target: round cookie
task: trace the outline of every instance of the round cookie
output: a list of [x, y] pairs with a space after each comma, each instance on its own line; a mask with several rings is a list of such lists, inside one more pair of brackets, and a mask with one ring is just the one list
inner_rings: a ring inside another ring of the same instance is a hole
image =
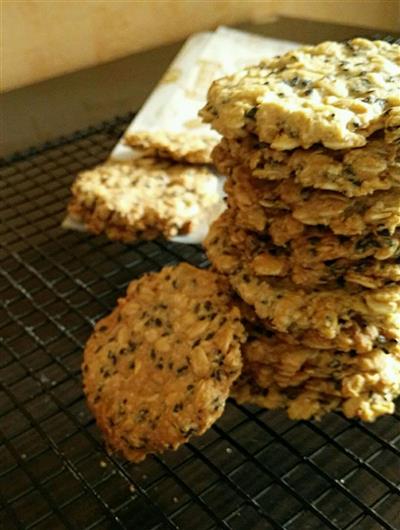
[[320, 419], [326, 414], [334, 410], [342, 412], [348, 418], [357, 418], [367, 422], [372, 422], [382, 415], [394, 413], [395, 409], [394, 399], [399, 395], [398, 391], [391, 394], [381, 393], [372, 389], [362, 392], [351, 398], [345, 399], [325, 392], [323, 386], [320, 387], [320, 381], [312, 382], [307, 385], [292, 388], [284, 389], [275, 384], [271, 384], [268, 388], [259, 387], [250, 375], [241, 376], [238, 382], [232, 390], [231, 396], [240, 404], [254, 405], [268, 409], [286, 409], [289, 418], [293, 420], [301, 420]]
[[234, 74], [214, 81], [209, 90], [207, 103], [200, 115], [226, 138], [242, 137], [252, 133], [276, 150], [289, 150], [299, 147], [307, 148], [319, 143], [332, 150], [358, 147], [366, 144], [367, 138], [377, 130], [384, 130], [386, 143], [395, 143], [400, 135], [400, 45], [358, 38], [342, 43], [328, 41], [314, 46], [305, 46], [262, 62], [257, 66], [248, 67]]
[[301, 262], [293, 254], [289, 244], [285, 247], [278, 247], [265, 238], [261, 239], [257, 234], [244, 230], [236, 225], [232, 210], [228, 209], [212, 224], [204, 244], [208, 257], [217, 271], [228, 275], [240, 270], [243, 265], [248, 265], [255, 275], [269, 277], [288, 277], [294, 284], [307, 287], [316, 287], [335, 282], [339, 287], [347, 284], [357, 284], [370, 289], [375, 289], [391, 283], [400, 281], [400, 264], [393, 260], [385, 260], [381, 261], [371, 258], [367, 258], [360, 260], [350, 260], [345, 258], [323, 261]]
[[388, 334], [378, 334], [376, 327], [366, 327], [362, 321], [359, 323], [354, 323], [335, 339], [331, 339], [323, 336], [316, 329], [308, 329], [295, 333], [290, 333], [280, 332], [273, 328], [268, 320], [261, 319], [257, 314], [254, 307], [248, 304], [242, 299], [237, 294], [234, 298], [234, 302], [241, 312], [242, 320], [250, 337], [247, 342], [251, 342], [251, 337], [258, 336], [263, 336], [274, 337], [282, 343], [298, 348], [305, 347], [321, 351], [326, 350], [332, 353], [339, 351], [353, 355], [360, 354], [364, 354], [377, 349], [388, 352], [391, 351], [396, 351], [396, 345], [400, 343], [397, 338], [390, 337]]
[[105, 233], [111, 239], [129, 242], [139, 239], [153, 239], [159, 236], [170, 237], [188, 233], [198, 226], [202, 221], [205, 209], [217, 206], [220, 202], [218, 179], [209, 167], [199, 165], [193, 166], [148, 158], [119, 162], [109, 161], [94, 168], [80, 173], [72, 186], [72, 198], [68, 206], [69, 214], [84, 223], [86, 230], [96, 234]]
[[[300, 264], [313, 266], [317, 263], [345, 258], [350, 261], [358, 261], [365, 258], [373, 258], [380, 260], [398, 259], [400, 255], [400, 229], [396, 230], [394, 234], [390, 235], [385, 231], [355, 236], [336, 235], [326, 227], [314, 226], [306, 227], [297, 221], [293, 222], [291, 214], [278, 216], [272, 220], [269, 227], [268, 234], [257, 233], [248, 226], [248, 220], [238, 209], [230, 208], [228, 210], [231, 221], [235, 226], [235, 236], [245, 241], [252, 241], [251, 245], [255, 247], [257, 239], [260, 249], [264, 240], [267, 244], [274, 243], [277, 254], [288, 248], [293, 255], [294, 260]], [[283, 247], [280, 252], [277, 247]]]
[[242, 222], [246, 223], [249, 228], [262, 233], [268, 232], [271, 225], [282, 223], [281, 218], [285, 219], [296, 228], [296, 235], [302, 233], [306, 226], [327, 226], [334, 234], [350, 236], [384, 232], [392, 236], [400, 225], [400, 188], [379, 191], [367, 196], [349, 198], [340, 193], [310, 188], [303, 188], [292, 179], [281, 181], [269, 181], [252, 178], [246, 166], [238, 166], [233, 168], [225, 183], [228, 203], [232, 208], [236, 208], [240, 211]]
[[240, 320], [240, 312], [233, 304], [226, 284], [213, 272], [197, 269], [187, 264], [181, 264], [176, 267], [166, 267], [160, 272], [147, 275], [129, 285], [126, 297], [119, 300], [118, 305], [111, 314], [97, 323], [93, 334], [88, 341], [84, 353], [83, 374], [84, 390], [90, 407], [110, 449], [121, 452], [129, 460], [140, 462], [148, 453], [160, 453], [167, 449], [176, 449], [193, 435], [203, 434], [221, 416], [232, 384], [241, 372], [241, 343], [245, 338], [245, 332]]
[[232, 388], [231, 394], [241, 403], [251, 403], [268, 408], [286, 408], [290, 419], [309, 419], [313, 417], [319, 418], [331, 410], [340, 410], [348, 417], [358, 417], [366, 421], [373, 421], [382, 414], [393, 413], [394, 409], [393, 401], [400, 393], [400, 348], [398, 344], [393, 344], [387, 347], [377, 347], [370, 352], [358, 355], [354, 352], [347, 353], [315, 349], [302, 345], [290, 345], [273, 335], [269, 336], [258, 333], [252, 333], [250, 328], [250, 336], [243, 348], [243, 372]]
[[[397, 261], [400, 256], [400, 230], [397, 230], [392, 236], [384, 232], [374, 234], [374, 233], [358, 236], [349, 237], [337, 235], [322, 227], [309, 227], [304, 233], [290, 241], [290, 246], [294, 259], [303, 264], [311, 265], [323, 261], [337, 260], [343, 258], [353, 261], [358, 261], [365, 258], [373, 258], [380, 261], [392, 259]], [[286, 241], [287, 229], [281, 228], [276, 224], [272, 238], [276, 244], [279, 244], [281, 237]]]
[[267, 144], [260, 142], [255, 136], [251, 135], [238, 139], [229, 139], [223, 138], [213, 151], [213, 161], [219, 172], [224, 175], [230, 174], [233, 168], [240, 164], [245, 166], [253, 178], [271, 181], [280, 181], [290, 179], [303, 187], [309, 187], [322, 190], [335, 191], [343, 194], [347, 197], [362, 197], [380, 190], [386, 190], [400, 186], [400, 143], [387, 144], [379, 133], [377, 137], [373, 136], [365, 146], [359, 148], [333, 151], [317, 145], [307, 150], [298, 148], [292, 151], [284, 152], [271, 149]]
[[359, 351], [369, 351], [378, 337], [400, 340], [400, 286], [394, 284], [378, 289], [364, 289], [357, 286], [344, 288], [329, 285], [316, 289], [299, 288], [287, 279], [270, 279], [254, 275], [249, 267], [243, 266], [239, 271], [229, 275], [229, 282], [240, 297], [248, 304], [254, 307], [258, 317], [276, 331], [289, 334], [300, 340], [304, 334], [312, 334], [323, 342], [344, 351], [355, 349]]

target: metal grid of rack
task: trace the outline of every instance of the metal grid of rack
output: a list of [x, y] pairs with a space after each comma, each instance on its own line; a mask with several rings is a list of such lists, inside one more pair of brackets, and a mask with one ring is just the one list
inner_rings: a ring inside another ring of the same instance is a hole
[[143, 530], [173, 528], [202, 530], [216, 528], [243, 530], [283, 528], [289, 530], [354, 529], [358, 530], [399, 529], [400, 417], [397, 413], [370, 425], [344, 419], [340, 414], [331, 414], [320, 422], [289, 421], [283, 413], [229, 403], [223, 416], [209, 432], [176, 451], [134, 465], [106, 453], [93, 419], [85, 406], [80, 377], [81, 351], [95, 321], [109, 312], [130, 281], [144, 273], [183, 260], [204, 268], [208, 264], [200, 247], [160, 241], [124, 245], [77, 232], [66, 232], [60, 227], [73, 178], [78, 171], [102, 161], [133, 116], [128, 115], [11, 157], [2, 163], [0, 171], [0, 376], [0, 461], [2, 529], [89, 529], [130, 528]]

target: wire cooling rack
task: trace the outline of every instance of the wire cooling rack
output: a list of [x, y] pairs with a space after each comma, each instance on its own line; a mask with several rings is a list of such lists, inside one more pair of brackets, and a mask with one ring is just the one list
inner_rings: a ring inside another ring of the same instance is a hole
[[109, 312], [130, 281], [144, 273], [183, 260], [203, 268], [207, 260], [199, 247], [159, 241], [128, 246], [80, 233], [63, 231], [60, 227], [74, 174], [103, 160], [132, 117], [128, 115], [4, 160], [0, 174], [0, 210], [2, 217], [0, 232], [0, 381], [0, 466], [2, 517], [1, 529], [127, 529], [148, 530], [175, 528], [195, 530], [214, 528], [246, 530], [283, 528], [289, 530], [354, 529], [358, 530], [399, 529], [400, 415], [385, 417], [370, 425], [348, 420], [338, 414], [331, 414], [320, 422], [289, 421], [284, 414], [229, 403], [223, 417], [209, 432], [176, 451], [134, 465], [106, 453], [94, 421], [85, 406], [80, 377], [81, 351], [95, 321]]

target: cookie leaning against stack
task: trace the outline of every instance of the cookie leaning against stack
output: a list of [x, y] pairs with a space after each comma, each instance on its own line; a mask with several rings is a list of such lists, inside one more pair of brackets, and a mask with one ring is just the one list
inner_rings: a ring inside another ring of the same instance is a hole
[[[318, 417], [332, 409], [342, 410], [345, 415], [371, 421], [380, 415], [394, 410], [393, 401], [400, 392], [400, 351], [397, 344], [400, 339], [400, 267], [400, 160], [400, 45], [355, 38], [347, 43], [326, 42], [316, 46], [306, 46], [214, 82], [209, 91], [208, 101], [200, 115], [225, 137], [212, 153], [218, 171], [227, 176], [226, 186], [228, 209], [212, 226], [205, 244], [210, 259], [216, 269], [224, 274], [252, 315], [249, 333], [257, 321], [257, 336], [245, 348], [243, 374], [232, 394], [241, 402], [257, 403], [267, 407], [285, 407], [292, 418]], [[305, 368], [295, 363], [299, 356], [304, 358]], [[288, 374], [290, 369], [290, 382], [279, 374]]]
[[240, 345], [245, 340], [245, 332], [240, 320], [240, 312], [232, 303], [225, 281], [212, 272], [196, 269], [186, 264], [175, 267], [166, 267], [161, 272], [147, 275], [129, 285], [126, 297], [119, 300], [117, 308], [108, 316], [98, 322], [84, 350], [83, 376], [84, 390], [90, 407], [110, 449], [121, 452], [128, 459], [139, 463], [149, 453], [160, 453], [167, 449], [176, 449], [193, 435], [201, 435], [221, 416], [233, 382], [240, 375], [242, 366]]

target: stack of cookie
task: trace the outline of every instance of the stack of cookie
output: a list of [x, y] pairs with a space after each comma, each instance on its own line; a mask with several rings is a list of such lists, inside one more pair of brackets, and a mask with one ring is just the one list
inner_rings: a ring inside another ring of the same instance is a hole
[[244, 348], [244, 370], [232, 393], [238, 401], [274, 408], [285, 407], [292, 419], [318, 417], [331, 410], [342, 410], [346, 416], [372, 421], [379, 415], [395, 411], [393, 401], [400, 390], [400, 45], [355, 38], [347, 43], [328, 42], [298, 49], [214, 82], [209, 91], [207, 104], [201, 112], [202, 117], [225, 137], [214, 151], [213, 158], [218, 171], [227, 176], [226, 186], [228, 209], [211, 227], [205, 246], [214, 268], [225, 275], [238, 295], [250, 337]]

